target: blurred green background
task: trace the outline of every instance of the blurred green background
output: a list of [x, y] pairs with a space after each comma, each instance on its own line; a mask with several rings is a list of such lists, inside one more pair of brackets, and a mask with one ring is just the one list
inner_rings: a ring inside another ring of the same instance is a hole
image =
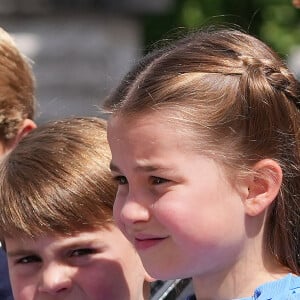
[[158, 16], [148, 15], [143, 18], [144, 27], [146, 51], [150, 50], [157, 41], [171, 37], [177, 34], [177, 31], [194, 29], [203, 26], [213, 24], [234, 24], [238, 25], [244, 30], [260, 38], [271, 46], [282, 56], [286, 56], [290, 51], [292, 47], [300, 45], [300, 9], [296, 9], [292, 4], [292, 0], [175, 0], [171, 9], [166, 13]]

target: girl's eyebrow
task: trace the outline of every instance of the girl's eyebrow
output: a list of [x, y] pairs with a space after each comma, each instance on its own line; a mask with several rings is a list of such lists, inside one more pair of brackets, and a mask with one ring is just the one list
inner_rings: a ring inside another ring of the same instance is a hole
[[116, 172], [120, 172], [120, 169], [115, 165], [111, 162], [110, 163], [110, 170]]
[[[148, 165], [144, 162], [138, 162], [138, 164], [135, 168], [134, 166], [134, 170], [138, 171], [149, 172], [153, 172], [158, 170], [163, 171], [167, 171], [171, 169], [169, 168], [164, 166], [158, 165]], [[111, 162], [110, 165], [110, 170], [112, 171], [121, 173], [121, 171], [116, 165]]]

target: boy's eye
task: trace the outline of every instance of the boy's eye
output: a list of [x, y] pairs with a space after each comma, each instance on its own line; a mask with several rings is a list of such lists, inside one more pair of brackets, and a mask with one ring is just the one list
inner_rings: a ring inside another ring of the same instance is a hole
[[95, 250], [90, 248], [81, 248], [83, 249], [78, 249], [72, 250], [70, 256], [75, 257], [77, 257], [91, 254], [95, 253]]
[[127, 180], [128, 179], [124, 176], [117, 176], [113, 178], [115, 179], [114, 180], [120, 185], [124, 185], [128, 183]]
[[169, 180], [159, 177], [154, 176], [152, 177], [151, 178], [151, 183], [154, 185], [158, 185], [169, 181]]
[[25, 264], [34, 263], [41, 262], [41, 258], [39, 256], [33, 255], [29, 255], [31, 256], [20, 257], [22, 258], [17, 259], [16, 263], [19, 264]]

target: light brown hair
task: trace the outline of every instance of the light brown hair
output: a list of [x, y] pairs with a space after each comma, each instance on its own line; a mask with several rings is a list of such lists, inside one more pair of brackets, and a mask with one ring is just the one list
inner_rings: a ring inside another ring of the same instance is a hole
[[71, 118], [59, 121], [50, 122], [34, 130], [21, 140], [17, 147], [5, 157], [0, 168], [0, 237], [2, 241], [7, 237], [22, 238], [22, 236], [36, 238], [40, 236], [51, 234], [67, 235], [82, 231], [104, 227], [112, 222], [112, 210], [115, 193], [115, 185], [111, 178], [109, 167], [110, 157], [110, 151], [106, 139], [106, 122], [96, 118]]
[[25, 119], [33, 119], [34, 117], [36, 101], [34, 96], [35, 90], [35, 84], [30, 62], [18, 49], [10, 35], [1, 28], [0, 29], [0, 140], [4, 142], [8, 141], [14, 138], [16, 135], [20, 126]]
[[266, 221], [264, 246], [281, 264], [288, 267], [295, 273], [300, 274], [300, 111], [300, 85], [282, 60], [265, 44], [253, 36], [234, 29], [221, 29], [207, 28], [191, 34], [149, 54], [126, 76], [117, 89], [106, 101], [105, 109], [113, 115], [132, 119], [157, 111], [162, 112], [167, 120], [174, 122], [175, 130], [183, 130], [183, 134], [189, 134], [192, 146], [195, 151], [202, 151], [218, 160], [231, 170], [236, 170], [241, 176], [250, 172], [252, 166], [261, 159], [268, 158], [275, 160], [283, 170], [283, 181], [279, 194], [269, 209]]

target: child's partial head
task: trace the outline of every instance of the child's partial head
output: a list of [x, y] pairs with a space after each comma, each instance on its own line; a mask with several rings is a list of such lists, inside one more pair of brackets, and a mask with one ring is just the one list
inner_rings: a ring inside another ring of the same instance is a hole
[[[138, 184], [137, 173], [138, 167], [154, 160], [157, 164], [147, 168], [148, 173], [155, 174], [163, 160], [157, 160], [153, 151], [159, 151], [155, 145], [160, 145], [159, 131], [152, 141], [139, 135], [140, 141], [133, 137], [138, 135], [136, 131], [155, 120], [157, 129], [164, 125], [170, 129], [162, 139], [166, 140], [171, 134], [176, 135], [177, 141], [165, 154], [167, 160], [171, 159], [172, 153], [180, 149], [188, 157], [190, 152], [199, 153], [225, 167], [228, 180], [266, 177], [276, 185], [265, 209], [261, 208], [256, 211], [247, 211], [248, 215], [256, 215], [260, 212], [267, 211], [264, 245], [268, 254], [296, 273], [300, 273], [300, 234], [299, 227], [300, 175], [299, 171], [300, 123], [300, 85], [280, 58], [266, 45], [254, 37], [236, 30], [226, 29], [211, 30], [207, 29], [192, 34], [146, 56], [124, 79], [117, 90], [107, 100], [106, 107], [112, 114], [109, 124], [109, 140], [112, 152], [112, 168], [121, 185], [116, 200], [116, 217], [120, 219], [124, 218], [125, 210], [121, 211], [124, 204], [130, 202], [129, 193], [137, 202]], [[146, 159], [142, 152], [133, 147], [138, 144], [144, 144], [154, 148]], [[159, 202], [150, 211], [159, 218]], [[179, 174], [173, 171], [174, 182], [181, 180]], [[157, 180], [156, 184], [163, 186], [164, 180]], [[132, 169], [129, 165], [129, 159], [133, 162]], [[125, 192], [123, 185], [130, 185]], [[169, 190], [174, 190], [169, 182]], [[200, 183], [202, 174], [198, 173]], [[117, 149], [122, 146], [122, 152]], [[121, 146], [121, 139], [125, 141]], [[125, 145], [130, 148], [124, 150]], [[157, 175], [153, 177], [167, 177]]]
[[14, 42], [7, 32], [0, 28], [0, 141], [2, 146], [1, 153], [15, 145], [18, 140], [35, 126], [32, 121], [34, 117], [35, 109], [35, 90], [34, 79], [29, 61], [27, 59], [17, 48]]
[[5, 157], [1, 166], [0, 185], [0, 236], [6, 248], [13, 291], [16, 300], [33, 300], [38, 294], [40, 299], [63, 297], [63, 299], [115, 299], [142, 300], [145, 273], [135, 250], [113, 223], [112, 210], [115, 193], [115, 184], [111, 179], [109, 167], [110, 153], [106, 138], [106, 126], [104, 121], [94, 118], [74, 118], [48, 123], [36, 129], [24, 138], [14, 150]]

